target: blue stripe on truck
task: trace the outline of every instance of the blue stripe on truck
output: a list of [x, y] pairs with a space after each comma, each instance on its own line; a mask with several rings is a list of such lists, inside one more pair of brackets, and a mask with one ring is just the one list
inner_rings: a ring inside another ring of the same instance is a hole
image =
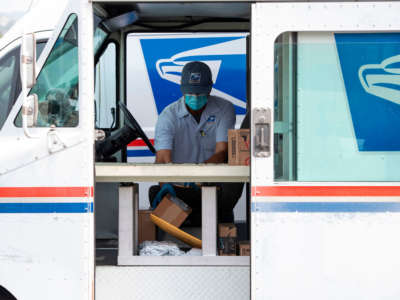
[[127, 150], [127, 156], [130, 157], [147, 157], [154, 156], [156, 155], [149, 150]]
[[93, 212], [93, 202], [88, 203], [86, 202], [82, 202], [78, 203], [0, 203], [0, 213], [84, 213]]

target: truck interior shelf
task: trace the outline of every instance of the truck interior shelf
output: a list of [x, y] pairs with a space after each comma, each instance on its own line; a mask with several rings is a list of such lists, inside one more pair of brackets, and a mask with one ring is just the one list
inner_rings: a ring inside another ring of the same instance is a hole
[[249, 182], [250, 170], [250, 166], [234, 166], [223, 164], [201, 164], [197, 165], [191, 164], [176, 164], [128, 163], [95, 163], [96, 182], [141, 182], [146, 181], [183, 182]]

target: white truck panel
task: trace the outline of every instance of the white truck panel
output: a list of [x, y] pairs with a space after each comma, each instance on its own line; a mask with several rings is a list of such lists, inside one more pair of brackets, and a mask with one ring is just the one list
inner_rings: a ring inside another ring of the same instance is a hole
[[[400, 262], [398, 255], [399, 245], [396, 235], [400, 224], [399, 190], [395, 182], [391, 188], [384, 182], [310, 182], [274, 182], [274, 161], [272, 156], [268, 158], [252, 158], [252, 173], [252, 299], [398, 299], [400, 292], [397, 281]], [[282, 32], [298, 32], [299, 42], [306, 37], [311, 37], [306, 42], [325, 43], [328, 32], [391, 32], [400, 30], [400, 23], [394, 11], [400, 8], [399, 3], [392, 2], [351, 3], [259, 3], [253, 5], [252, 34], [252, 108], [260, 107], [274, 110], [274, 43]], [[312, 39], [323, 35], [325, 39]], [[307, 32], [320, 32], [313, 35]], [[271, 154], [275, 152], [272, 144]]]
[[[79, 58], [81, 99], [80, 104], [80, 122], [78, 128], [54, 129], [60, 141], [56, 144], [50, 143], [49, 128], [37, 128], [30, 130], [40, 138], [28, 139], [23, 136], [23, 129], [14, 126], [14, 119], [21, 106], [22, 96], [17, 100], [2, 129], [0, 136], [2, 162], [0, 176], [0, 194], [1, 234], [3, 241], [0, 247], [0, 281], [2, 286], [7, 289], [19, 299], [92, 299], [94, 280], [94, 245], [93, 194], [94, 174], [93, 167], [94, 116], [93, 104], [93, 93], [87, 92], [93, 89], [93, 69], [88, 67], [93, 64], [93, 31], [92, 8], [91, 3], [75, 0], [70, 0], [65, 9], [60, 2], [58, 8], [65, 11], [59, 16], [54, 38], [49, 41], [38, 64], [39, 72], [44, 62], [68, 16], [73, 13], [78, 14], [80, 51]], [[25, 22], [22, 27], [30, 24]]]
[[105, 266], [96, 268], [96, 300], [114, 299], [117, 300], [135, 299], [146, 300], [146, 299], [157, 300], [196, 299], [201, 300], [208, 299], [235, 300], [250, 299], [250, 293], [249, 286], [250, 274], [249, 267], [189, 267], [163, 266], [141, 267], [109, 267]]
[[0, 233], [2, 240], [0, 247], [0, 276], [1, 284], [8, 289], [18, 300], [41, 299], [90, 299], [89, 295], [90, 291], [88, 287], [88, 269], [85, 267], [90, 259], [89, 252], [92, 243], [89, 224], [93, 222], [93, 213], [84, 214], [62, 213], [20, 213], [6, 214], [2, 213], [0, 220]]

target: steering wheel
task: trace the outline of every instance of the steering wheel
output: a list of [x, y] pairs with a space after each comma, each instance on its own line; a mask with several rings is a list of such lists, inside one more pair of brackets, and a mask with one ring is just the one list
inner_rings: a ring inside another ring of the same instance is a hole
[[154, 147], [138, 123], [133, 116], [129, 111], [126, 106], [126, 105], [121, 102], [119, 102], [119, 106], [121, 109], [124, 115], [124, 120], [129, 127], [138, 133], [138, 135], [145, 143], [148, 147], [149, 149], [152, 153], [156, 153], [156, 151]]

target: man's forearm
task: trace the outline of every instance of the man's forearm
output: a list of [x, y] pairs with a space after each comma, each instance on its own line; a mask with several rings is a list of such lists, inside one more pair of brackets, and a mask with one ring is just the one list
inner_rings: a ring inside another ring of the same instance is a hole
[[[163, 164], [170, 163], [172, 162], [171, 155], [171, 150], [160, 150], [156, 152], [156, 158], [155, 163], [158, 164]], [[159, 182], [159, 185], [162, 187], [164, 183], [163, 182]]]
[[203, 163], [226, 163], [227, 161], [227, 152], [225, 151], [220, 151], [215, 153], [208, 159]]
[[172, 162], [171, 155], [171, 150], [160, 150], [156, 152], [156, 158], [155, 162], [156, 164], [160, 164], [171, 163]]
[[228, 143], [226, 142], [217, 142], [216, 145], [215, 149], [215, 153], [209, 158], [203, 163], [226, 163], [227, 161], [228, 147]]

